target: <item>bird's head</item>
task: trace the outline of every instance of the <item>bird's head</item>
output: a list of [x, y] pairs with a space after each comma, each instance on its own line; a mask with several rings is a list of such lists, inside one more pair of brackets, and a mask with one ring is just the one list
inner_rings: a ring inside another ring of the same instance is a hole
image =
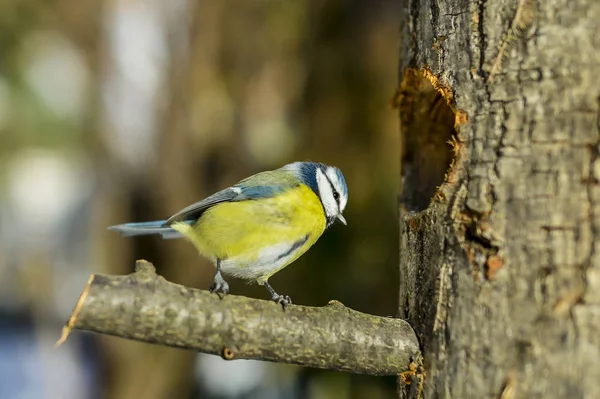
[[342, 214], [348, 202], [348, 190], [344, 176], [339, 168], [319, 163], [309, 162], [297, 162], [285, 166], [284, 169], [295, 173], [298, 177], [305, 184], [312, 188], [318, 196], [323, 206], [327, 221], [327, 226], [329, 226], [337, 219], [345, 225], [348, 224]]

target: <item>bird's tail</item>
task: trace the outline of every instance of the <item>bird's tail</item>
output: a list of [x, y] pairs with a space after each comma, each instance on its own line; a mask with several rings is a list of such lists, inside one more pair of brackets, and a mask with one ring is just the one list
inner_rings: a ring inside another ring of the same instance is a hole
[[166, 220], [162, 220], [158, 221], [154, 221], [137, 223], [127, 223], [108, 227], [108, 229], [117, 231], [124, 236], [136, 236], [160, 234], [163, 239], [181, 238], [183, 235], [169, 226], [165, 225]]

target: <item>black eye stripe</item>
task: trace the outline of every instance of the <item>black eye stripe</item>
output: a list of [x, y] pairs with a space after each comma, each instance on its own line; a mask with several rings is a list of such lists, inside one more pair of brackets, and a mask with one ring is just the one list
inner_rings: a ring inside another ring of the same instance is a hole
[[340, 196], [336, 189], [335, 188], [331, 180], [328, 175], [324, 172], [323, 173], [331, 187], [334, 199], [339, 207], [339, 202]]

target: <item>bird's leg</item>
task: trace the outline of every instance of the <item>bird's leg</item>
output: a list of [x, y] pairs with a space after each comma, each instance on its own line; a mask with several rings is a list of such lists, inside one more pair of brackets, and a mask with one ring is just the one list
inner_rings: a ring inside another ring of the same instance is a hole
[[213, 284], [210, 286], [209, 291], [212, 293], [223, 294], [223, 297], [227, 295], [229, 291], [229, 286], [227, 282], [223, 278], [221, 274], [221, 270], [220, 265], [221, 260], [217, 258], [216, 270], [217, 270], [215, 275]]
[[285, 308], [285, 306], [291, 304], [292, 302], [289, 296], [285, 296], [277, 294], [273, 288], [269, 285], [267, 281], [264, 281], [264, 285], [269, 292], [271, 296], [271, 298], [274, 302], [279, 303]]

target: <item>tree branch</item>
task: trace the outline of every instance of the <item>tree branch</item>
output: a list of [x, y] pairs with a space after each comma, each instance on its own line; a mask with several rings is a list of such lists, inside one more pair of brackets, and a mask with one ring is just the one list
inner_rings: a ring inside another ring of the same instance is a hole
[[207, 291], [193, 289], [172, 283], [157, 275], [151, 263], [141, 260], [136, 262], [136, 272], [126, 276], [91, 275], [57, 344], [64, 342], [72, 329], [86, 330], [145, 342], [190, 349], [221, 356], [225, 359], [255, 359], [375, 375], [393, 375], [406, 371], [419, 349], [418, 341], [410, 325], [403, 320], [373, 316], [352, 310], [336, 301], [331, 301], [327, 306], [319, 308], [291, 305], [284, 309], [273, 302], [230, 295], [222, 300]]

